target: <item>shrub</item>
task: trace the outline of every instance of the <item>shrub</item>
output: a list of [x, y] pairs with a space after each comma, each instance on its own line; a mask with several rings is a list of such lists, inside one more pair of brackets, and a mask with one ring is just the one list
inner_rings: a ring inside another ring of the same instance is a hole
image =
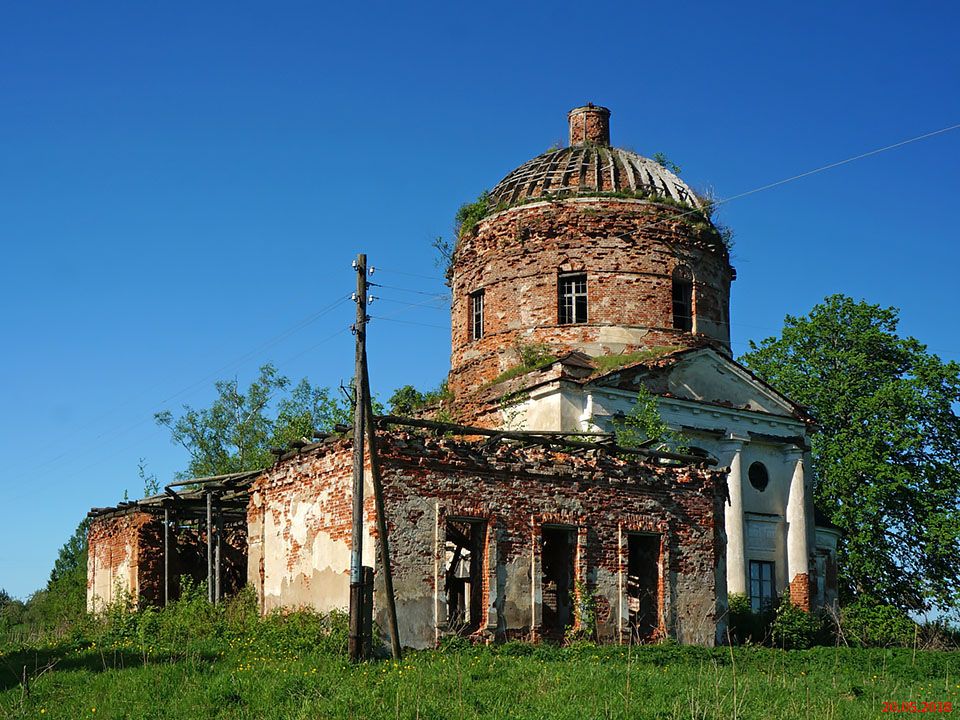
[[786, 597], [779, 605], [770, 628], [770, 633], [774, 646], [786, 649], [809, 649], [815, 642], [822, 627], [818, 617], [792, 604]]
[[542, 343], [518, 344], [516, 350], [522, 365], [531, 369], [555, 360], [555, 356], [553, 355], [549, 346]]
[[769, 641], [770, 635], [770, 627], [774, 617], [773, 609], [756, 614], [752, 610], [750, 602], [746, 595], [738, 593], [731, 593], [728, 597], [728, 626], [731, 642], [741, 645], [746, 644], [763, 644]]
[[597, 631], [596, 592], [590, 590], [586, 583], [579, 580], [575, 582], [574, 623], [566, 628], [564, 636], [564, 643], [569, 646], [586, 642], [590, 644], [597, 642]]
[[477, 200], [471, 203], [466, 203], [460, 206], [455, 217], [455, 233], [458, 239], [463, 237], [471, 232], [490, 211], [490, 200], [488, 191], [484, 191], [478, 196]]
[[848, 642], [865, 647], [887, 647], [896, 646], [907, 647], [913, 644], [918, 626], [902, 611], [892, 606], [883, 604], [869, 597], [861, 597], [854, 603], [844, 608], [841, 613], [841, 629]]
[[496, 652], [502, 655], [513, 657], [528, 656], [533, 654], [534, 650], [534, 646], [530, 643], [523, 642], [516, 640], [510, 640], [497, 647]]
[[[342, 611], [333, 611], [325, 615], [311, 610], [303, 609], [290, 612], [282, 609], [270, 613], [261, 620], [257, 627], [256, 638], [258, 643], [279, 653], [296, 654], [310, 651], [341, 655], [345, 655], [347, 651], [349, 631], [349, 617]], [[374, 645], [378, 644], [375, 637]]]

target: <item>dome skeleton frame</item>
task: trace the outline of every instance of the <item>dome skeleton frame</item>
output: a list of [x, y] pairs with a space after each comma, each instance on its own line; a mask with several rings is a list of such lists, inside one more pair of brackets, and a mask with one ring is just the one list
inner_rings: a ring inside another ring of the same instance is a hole
[[597, 145], [585, 144], [547, 152], [525, 163], [504, 177], [490, 193], [491, 204], [495, 206], [501, 203], [510, 204], [557, 195], [628, 192], [661, 196], [702, 210], [702, 204], [696, 194], [678, 177], [657, 162], [623, 149]]

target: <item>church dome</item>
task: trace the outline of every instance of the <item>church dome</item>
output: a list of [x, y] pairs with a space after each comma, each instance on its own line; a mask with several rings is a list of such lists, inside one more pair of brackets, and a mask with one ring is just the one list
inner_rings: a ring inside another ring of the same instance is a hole
[[518, 204], [536, 199], [609, 193], [623, 193], [640, 197], [660, 197], [699, 208], [701, 203], [698, 197], [679, 177], [656, 161], [641, 156], [631, 151], [609, 146], [609, 109], [590, 105], [570, 111], [568, 116], [570, 125], [570, 147], [548, 151], [516, 168], [500, 181], [489, 194], [491, 206]]
[[573, 350], [591, 357], [618, 355], [628, 359], [668, 348], [692, 347], [707, 343], [729, 353], [729, 293], [734, 274], [722, 235], [709, 218], [705, 203], [675, 174], [656, 161], [610, 145], [608, 109], [587, 104], [569, 112], [570, 143], [566, 149], [550, 151], [518, 167], [488, 193], [459, 212], [458, 239], [450, 267], [451, 307], [451, 370], [447, 386], [457, 399], [463, 418], [482, 418], [485, 392], [526, 366], [531, 353], [560, 358]]

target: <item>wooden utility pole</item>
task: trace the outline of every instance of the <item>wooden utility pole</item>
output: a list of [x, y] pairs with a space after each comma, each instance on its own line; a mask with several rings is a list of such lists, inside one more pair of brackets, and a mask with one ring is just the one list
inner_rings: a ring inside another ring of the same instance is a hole
[[214, 600], [215, 604], [220, 604], [222, 597], [222, 579], [223, 557], [222, 539], [223, 535], [223, 515], [222, 498], [218, 504], [215, 517], [215, 530], [216, 534], [215, 543], [215, 577]]
[[373, 414], [366, 357], [364, 357], [363, 376], [365, 395], [366, 429], [367, 442], [369, 447], [371, 470], [376, 509], [377, 534], [380, 550], [388, 617], [392, 656], [396, 660], [401, 660], [401, 650], [392, 577], [392, 572], [387, 523], [380, 470], [379, 456], [376, 444], [376, 431]]
[[206, 494], [206, 521], [207, 543], [207, 581], [208, 601], [212, 604], [214, 601], [213, 554], [214, 550], [213, 543], [213, 530], [212, 493], [208, 491]]
[[170, 509], [164, 506], [164, 601], [165, 608], [169, 603], [170, 579]]
[[367, 282], [366, 277], [366, 255], [362, 253], [357, 256], [354, 266], [357, 276], [354, 298], [356, 303], [356, 319], [353, 329], [356, 338], [355, 351], [353, 453], [353, 493], [350, 571], [349, 640], [348, 646], [350, 659], [355, 662], [363, 658], [363, 607], [362, 566], [364, 438], [366, 400], [364, 392], [365, 343]]

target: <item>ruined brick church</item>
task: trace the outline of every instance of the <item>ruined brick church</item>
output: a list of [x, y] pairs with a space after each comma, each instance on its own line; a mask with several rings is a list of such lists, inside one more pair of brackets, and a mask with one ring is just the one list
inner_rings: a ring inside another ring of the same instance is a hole
[[[483, 639], [556, 639], [584, 622], [583, 607], [593, 606], [593, 630], [602, 641], [650, 641], [665, 637], [706, 645], [723, 642], [728, 595], [744, 594], [757, 611], [781, 596], [808, 610], [836, 602], [836, 530], [814, 522], [808, 436], [816, 429], [806, 411], [751, 374], [730, 355], [729, 296], [735, 274], [723, 236], [710, 220], [708, 204], [662, 164], [610, 145], [609, 110], [591, 105], [569, 111], [570, 146], [544, 153], [508, 173], [490, 192], [475, 224], [463, 228], [450, 267], [452, 347], [447, 413], [453, 413], [458, 425], [381, 418], [378, 436], [401, 643], [426, 648], [452, 633]], [[122, 588], [145, 603], [163, 604], [176, 596], [179, 575], [207, 580], [212, 601], [249, 583], [265, 612], [282, 607], [345, 608], [349, 592], [352, 437], [332, 436], [292, 447], [265, 470], [170, 486], [160, 496], [91, 511], [87, 607], [98, 611]], [[613, 432], [629, 415], [639, 396], [654, 396], [664, 423], [683, 439], [683, 450], [619, 448]], [[363, 563], [374, 568], [374, 619], [384, 627], [383, 560], [376, 552], [373, 499], [368, 487]]]

